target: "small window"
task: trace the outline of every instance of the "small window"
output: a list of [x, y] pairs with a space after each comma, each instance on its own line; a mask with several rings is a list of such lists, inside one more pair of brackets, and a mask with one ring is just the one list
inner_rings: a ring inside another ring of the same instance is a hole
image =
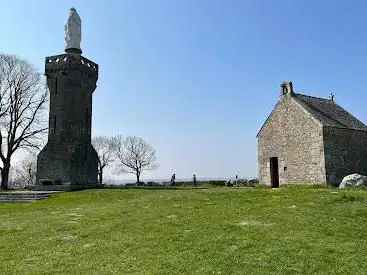
[[56, 116], [54, 116], [54, 119], [53, 130], [54, 135], [56, 132]]
[[284, 170], [285, 171], [287, 171], [287, 167], [285, 165]]
[[55, 81], [55, 95], [57, 95], [58, 87], [58, 79], [56, 76]]

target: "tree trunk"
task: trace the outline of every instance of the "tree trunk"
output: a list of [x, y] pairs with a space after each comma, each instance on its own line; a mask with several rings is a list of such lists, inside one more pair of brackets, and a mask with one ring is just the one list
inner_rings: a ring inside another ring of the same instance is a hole
[[32, 185], [32, 169], [30, 166], [28, 169], [28, 177], [27, 175], [28, 180], [27, 185], [30, 186]]
[[137, 185], [141, 184], [140, 183], [140, 173], [138, 172], [136, 172], [137, 181]]
[[10, 163], [4, 163], [4, 166], [2, 170], [1, 171], [1, 189], [6, 190], [8, 189], [9, 174], [10, 168]]
[[102, 185], [103, 175], [103, 169], [101, 168], [100, 167], [98, 175], [99, 177], [99, 184]]

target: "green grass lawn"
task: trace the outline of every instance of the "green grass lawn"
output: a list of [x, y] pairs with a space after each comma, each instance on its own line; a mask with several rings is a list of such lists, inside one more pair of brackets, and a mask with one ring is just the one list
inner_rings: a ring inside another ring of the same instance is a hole
[[112, 273], [125, 274], [328, 274], [365, 274], [367, 270], [367, 190], [343, 190], [305, 186], [296, 186], [277, 189], [254, 188], [170, 189], [111, 189], [61, 193], [53, 196], [48, 200], [32, 203], [0, 204], [0, 274], [41, 274], [45, 273], [102, 274]]

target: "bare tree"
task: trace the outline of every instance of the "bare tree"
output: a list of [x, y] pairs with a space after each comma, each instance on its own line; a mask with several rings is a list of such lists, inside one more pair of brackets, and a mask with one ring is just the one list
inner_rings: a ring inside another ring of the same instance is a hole
[[14, 175], [13, 181], [18, 184], [18, 187], [32, 186], [36, 184], [37, 162], [37, 153], [35, 152], [29, 152], [29, 153], [25, 155], [21, 161], [15, 165], [13, 173]]
[[115, 161], [116, 157], [117, 142], [117, 138], [115, 137], [101, 136], [97, 136], [92, 139], [92, 143], [98, 155], [98, 176], [99, 184], [102, 184], [103, 180], [103, 172], [104, 168], [111, 164]]
[[116, 153], [118, 161], [118, 166], [115, 173], [121, 174], [126, 173], [130, 173], [135, 175], [138, 183], [140, 182], [140, 177], [143, 171], [153, 170], [159, 167], [156, 163], [156, 156], [155, 149], [149, 144], [145, 142], [142, 138], [134, 136], [129, 136], [125, 138], [118, 136], [117, 139], [117, 148]]
[[24, 60], [12, 55], [0, 54], [0, 149], [0, 156], [2, 167], [0, 167], [1, 177], [1, 188], [7, 190], [12, 156], [17, 150], [22, 149], [39, 148], [41, 139], [39, 137], [47, 131], [46, 122], [42, 116], [47, 100], [47, 91], [44, 80], [39, 72], [31, 65]]

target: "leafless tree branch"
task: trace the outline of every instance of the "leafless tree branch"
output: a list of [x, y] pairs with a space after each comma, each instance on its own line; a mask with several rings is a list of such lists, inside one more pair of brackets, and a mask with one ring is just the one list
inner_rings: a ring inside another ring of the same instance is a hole
[[39, 72], [31, 65], [24, 60], [12, 55], [0, 54], [0, 147], [1, 145], [0, 156], [2, 167], [0, 168], [1, 174], [1, 188], [6, 189], [7, 187], [12, 156], [18, 149], [39, 148], [41, 139], [40, 138], [47, 130], [47, 121], [43, 118], [42, 114], [45, 110], [48, 97], [46, 85], [44, 80]]
[[102, 136], [98, 136], [94, 138], [93, 137], [92, 142], [93, 146], [95, 149], [97, 153], [98, 157], [99, 183], [102, 184], [103, 180], [103, 172], [104, 168], [105, 168], [114, 162], [116, 158], [115, 154], [117, 147], [117, 138], [115, 137]]
[[144, 141], [141, 137], [131, 136], [126, 137], [118, 136], [117, 139], [117, 147], [116, 154], [118, 162], [118, 166], [114, 173], [123, 174], [128, 173], [135, 174], [137, 179], [137, 183], [139, 183], [141, 174], [145, 171], [157, 169], [158, 168], [155, 149], [149, 144]]
[[36, 183], [37, 156], [38, 150], [34, 150], [32, 151], [28, 151], [28, 153], [24, 155], [23, 159], [15, 164], [15, 166], [12, 173], [14, 176], [12, 180], [18, 187], [22, 187], [35, 185]]

